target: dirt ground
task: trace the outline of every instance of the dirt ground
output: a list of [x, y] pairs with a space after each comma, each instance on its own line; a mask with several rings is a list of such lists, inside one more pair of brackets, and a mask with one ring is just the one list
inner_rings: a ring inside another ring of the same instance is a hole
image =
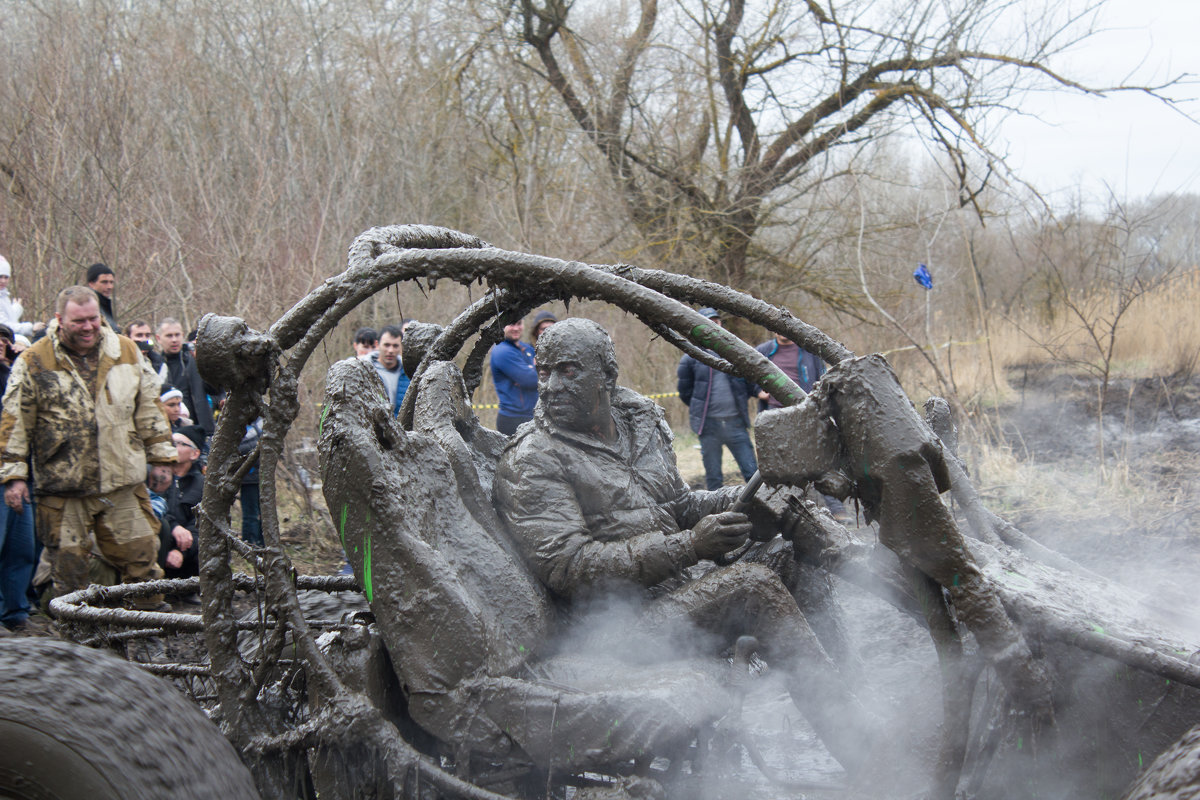
[[1044, 369], [1022, 368], [1009, 375], [1017, 396], [992, 414], [981, 441], [965, 454], [992, 506], [1029, 534], [1105, 575], [1135, 583], [1159, 573], [1171, 584], [1182, 583], [1200, 562], [1200, 378], [1117, 379], [1109, 386], [1102, 422], [1098, 416], [1098, 381]]

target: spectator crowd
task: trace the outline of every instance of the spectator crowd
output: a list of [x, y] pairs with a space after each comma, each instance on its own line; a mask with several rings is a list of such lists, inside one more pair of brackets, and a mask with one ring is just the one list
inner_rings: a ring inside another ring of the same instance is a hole
[[[178, 319], [134, 320], [120, 327], [114, 299], [118, 276], [101, 262], [88, 267], [82, 284], [64, 288], [57, 296], [51, 321], [26, 321], [24, 304], [12, 291], [12, 265], [0, 256], [0, 481], [5, 489], [0, 514], [0, 632], [48, 629], [48, 601], [95, 583], [126, 583], [199, 574], [196, 510], [203, 493], [206, 453], [224, 397], [200, 378], [192, 342]], [[249, 470], [242, 488], [242, 538], [253, 545], [262, 545], [256, 466]], [[198, 595], [151, 595], [129, 600], [129, 606], [144, 610], [173, 610], [171, 603], [199, 605]], [[258, 419], [247, 427], [239, 452], [253, 454], [262, 428]]]

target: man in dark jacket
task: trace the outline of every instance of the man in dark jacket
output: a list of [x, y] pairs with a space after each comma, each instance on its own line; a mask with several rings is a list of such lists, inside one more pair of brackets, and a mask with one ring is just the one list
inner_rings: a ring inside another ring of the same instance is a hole
[[115, 275], [112, 269], [103, 263], [94, 263], [88, 269], [86, 275], [86, 283], [97, 295], [102, 315], [110, 327], [116, 332], [121, 332], [116, 320], [113, 296], [115, 289]]
[[162, 370], [164, 363], [162, 355], [156, 350], [152, 325], [144, 320], [137, 320], [127, 325], [124, 333], [137, 344], [139, 349], [149, 362], [153, 371], [157, 374]]
[[[751, 386], [744, 379], [721, 372], [701, 363], [689, 355], [684, 355], [677, 368], [677, 389], [683, 403], [689, 407], [689, 426], [699, 436], [707, 490], [719, 489], [724, 483], [722, 468], [722, 447], [728, 447], [736, 462], [744, 480], [749, 480], [757, 469], [754, 447], [749, 435], [750, 421], [748, 407]], [[698, 312], [718, 326], [723, 325], [718, 312], [711, 308], [702, 308]]]
[[194, 425], [175, 430], [172, 435], [179, 461], [173, 466], [173, 478], [164, 495], [167, 505], [160, 532], [160, 545], [158, 561], [168, 578], [192, 577], [198, 574], [198, 527], [195, 511], [202, 498], [204, 481], [203, 469], [200, 463], [201, 448], [205, 435], [202, 428]]
[[164, 363], [158, 374], [162, 383], [174, 386], [182, 392], [184, 404], [191, 413], [193, 421], [204, 429], [206, 435], [212, 435], [215, 425], [212, 409], [204, 383], [199, 374], [194, 358], [184, 350], [184, 334], [182, 324], [176, 319], [168, 317], [159, 322], [158, 340], [163, 356]]

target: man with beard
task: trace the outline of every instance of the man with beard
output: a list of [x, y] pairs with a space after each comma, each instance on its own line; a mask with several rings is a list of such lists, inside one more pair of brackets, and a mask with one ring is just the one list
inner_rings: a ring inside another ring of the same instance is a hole
[[[145, 484], [148, 461], [157, 477], [169, 477], [176, 455], [164, 410], [159, 400], [159, 384], [133, 341], [102, 325], [98, 297], [88, 287], [74, 286], [63, 290], [57, 298], [55, 319], [48, 328], [48, 335], [29, 348], [13, 367], [0, 421], [0, 481], [5, 484], [4, 501], [17, 514], [29, 499], [27, 459], [31, 454], [37, 495], [37, 527], [51, 565], [52, 598], [87, 586], [92, 534], [104, 559], [117, 569], [123, 582], [136, 582], [163, 576], [156, 562], [158, 548], [157, 525]], [[161, 594], [135, 601], [137, 608], [161, 608]]]
[[706, 649], [713, 639], [727, 644], [744, 634], [756, 636], [769, 663], [784, 672], [793, 702], [807, 717], [835, 758], [851, 771], [863, 766], [870, 752], [870, 717], [847, 687], [778, 574], [762, 564], [739, 562], [692, 579], [687, 570], [703, 560], [717, 560], [741, 546], [756, 526], [767, 539], [775, 519], [765, 507], [755, 509], [755, 524], [744, 514], [728, 510], [738, 495], [735, 487], [713, 491], [691, 491], [680, 477], [662, 409], [645, 397], [617, 385], [617, 364], [611, 339], [597, 323], [576, 317], [556, 324], [539, 336], [537, 351], [538, 401], [532, 424], [520, 428], [502, 454], [493, 483], [496, 508], [506, 528], [530, 568], [550, 591], [571, 630], [586, 629], [589, 610], [606, 616], [615, 599], [635, 606], [633, 620], [621, 626], [618, 637], [597, 643], [606, 652], [638, 661], [653, 659], [665, 642], [672, 653]]

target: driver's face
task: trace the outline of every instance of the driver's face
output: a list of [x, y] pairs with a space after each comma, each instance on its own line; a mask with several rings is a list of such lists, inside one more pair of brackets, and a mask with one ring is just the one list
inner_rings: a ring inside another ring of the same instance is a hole
[[545, 412], [554, 424], [564, 429], [580, 432], [600, 431], [607, 422], [605, 416], [609, 414], [608, 398], [610, 390], [599, 354], [567, 342], [563, 342], [539, 348], [537, 355], [538, 390]]

